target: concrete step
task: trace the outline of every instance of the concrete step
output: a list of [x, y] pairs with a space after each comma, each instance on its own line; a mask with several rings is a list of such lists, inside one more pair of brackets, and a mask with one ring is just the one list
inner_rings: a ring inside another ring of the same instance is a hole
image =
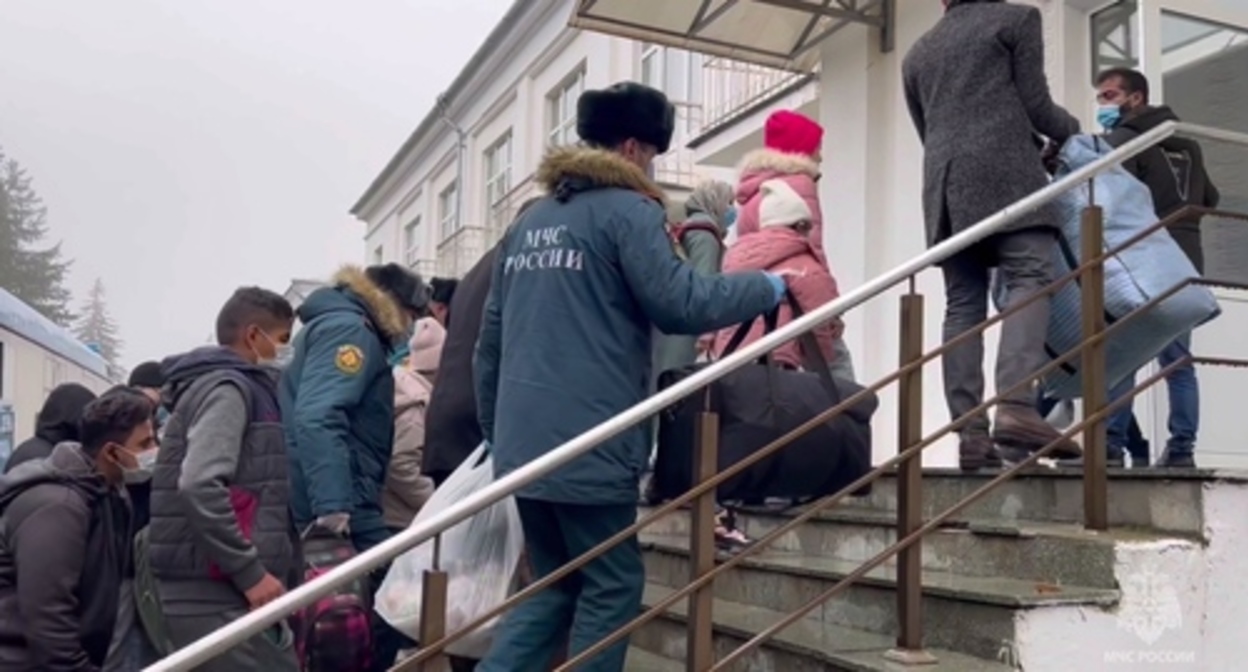
[[[1013, 641], [1015, 611], [1069, 605], [1108, 608], [1118, 603], [1119, 591], [1109, 588], [1066, 585], [1023, 579], [969, 575], [929, 569], [923, 572], [923, 624], [926, 645], [989, 659], [995, 656], [1004, 642]], [[862, 564], [804, 552], [765, 549], [719, 577], [714, 583], [716, 598], [784, 613], [791, 613], [858, 568]], [[891, 567], [877, 568], [830, 601], [812, 610], [806, 620], [887, 635], [896, 635], [895, 572]], [[690, 564], [687, 537], [647, 534], [642, 537], [648, 581], [661, 586], [680, 587], [688, 583]]]
[[667, 658], [647, 650], [634, 646], [629, 649], [624, 672], [685, 672], [685, 665], [681, 662], [671, 658]]
[[[1115, 469], [1110, 471], [1109, 492], [1110, 525], [1117, 527], [1135, 527], [1195, 538], [1202, 537], [1207, 530], [1202, 513], [1203, 496], [1210, 482], [1246, 482], [1245, 473], [1210, 470], [1140, 469]], [[1083, 482], [1081, 470], [1039, 467], [1000, 485], [982, 499], [959, 514], [962, 519], [1025, 520], [1080, 524], [1083, 520]], [[997, 473], [967, 474], [956, 469], [925, 469], [923, 481], [924, 517], [937, 515], [987, 483]], [[895, 511], [897, 507], [897, 479], [893, 474], [880, 478], [868, 497], [847, 500], [849, 505], [880, 511]]]
[[[962, 519], [927, 535], [923, 542], [923, 561], [925, 569], [950, 571], [969, 576], [991, 577], [1002, 576], [1047, 583], [1107, 588], [1117, 587], [1114, 572], [1115, 544], [1122, 541], [1151, 541], [1159, 538], [1157, 534], [1131, 529], [1116, 528], [1105, 533], [1087, 531], [1080, 524], [1022, 520]], [[855, 563], [865, 562], [896, 541], [896, 513], [853, 506], [843, 506], [824, 511], [781, 537], [771, 547], [775, 549]], [[737, 524], [748, 537], [758, 539], [790, 521], [797, 511], [738, 509]], [[647, 528], [647, 533], [672, 537], [689, 537], [692, 514], [680, 509]]]
[[[936, 664], [910, 668], [904, 668], [885, 659], [884, 655], [893, 645], [893, 639], [888, 636], [813, 620], [802, 620], [783, 631], [730, 668], [730, 672], [757, 672], [763, 670], [777, 670], [785, 672], [897, 672], [903, 669], [914, 669], [926, 672], [1011, 672], [1013, 668], [990, 659], [978, 658], [942, 649], [928, 649], [937, 659]], [[783, 618], [783, 613], [756, 606], [716, 598], [712, 609], [715, 633], [714, 646], [717, 657], [721, 658], [769, 626]], [[668, 659], [684, 660], [687, 643], [687, 601], [681, 600], [661, 617], [643, 626], [632, 638], [633, 647], [655, 652]], [[644, 601], [648, 607], [674, 592], [671, 588], [654, 584], [647, 586]]]

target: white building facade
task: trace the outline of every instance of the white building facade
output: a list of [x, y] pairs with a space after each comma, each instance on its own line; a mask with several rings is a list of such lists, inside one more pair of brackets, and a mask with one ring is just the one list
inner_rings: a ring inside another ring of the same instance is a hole
[[113, 385], [106, 362], [66, 330], [56, 325], [10, 293], [0, 288], [0, 465], [8, 459], [9, 452], [18, 443], [33, 436], [38, 413], [52, 389], [64, 383], [79, 383], [98, 394]]
[[702, 129], [704, 56], [568, 27], [574, 4], [569, 0], [518, 0], [431, 111], [351, 210], [366, 226], [367, 262], [401, 262], [426, 275], [461, 277], [498, 239], [520, 205], [538, 193], [531, 178], [547, 148], [576, 142], [576, 101], [582, 91], [626, 80], [642, 81], [664, 90], [679, 109], [673, 149], [656, 162], [656, 178], [677, 201], [706, 173], [695, 169], [693, 152], [684, 145]]
[[[920, 195], [922, 151], [904, 104], [900, 64], [908, 48], [942, 16], [941, 0], [520, 0], [452, 87], [445, 111], [466, 132], [463, 178], [456, 180], [456, 136], [434, 111], [352, 210], [367, 223], [369, 260], [403, 261], [422, 271], [460, 274], [498, 235], [518, 205], [535, 192], [529, 178], [550, 138], [571, 141], [570, 104], [562, 94], [630, 79], [658, 82], [680, 106], [685, 119], [675, 143], [685, 145], [665, 157], [668, 184], [686, 187], [700, 177], [733, 177], [732, 169], [746, 152], [762, 145], [762, 121], [773, 109], [798, 109], [825, 127], [823, 177], [819, 184], [825, 215], [825, 248], [842, 289], [853, 288], [924, 251]], [[1083, 120], [1085, 130], [1095, 130], [1092, 80], [1096, 71], [1119, 64], [1141, 68], [1152, 80], [1154, 102], [1168, 103], [1187, 121], [1248, 133], [1248, 2], [1241, 0], [1030, 0], [1044, 15], [1047, 69], [1055, 98]], [[1203, 466], [1248, 466], [1248, 451], [1237, 416], [1237, 392], [1248, 380], [1240, 369], [1202, 368], [1203, 415], [1198, 457]], [[898, 367], [898, 289], [846, 315], [847, 337], [862, 381], [876, 381]], [[1248, 224], [1214, 220], [1204, 224], [1208, 277], [1248, 282]], [[1196, 355], [1248, 358], [1241, 334], [1248, 325], [1248, 306], [1240, 292], [1219, 290], [1224, 316], [1196, 333]], [[1205, 144], [1209, 170], [1223, 192], [1223, 209], [1248, 212], [1248, 149]], [[939, 345], [944, 293], [937, 270], [919, 276], [918, 289], [927, 296], [925, 340], [929, 349]], [[1138, 399], [1135, 410], [1157, 450], [1167, 434], [1163, 386]], [[925, 370], [925, 427], [930, 433], [947, 422], [937, 363]], [[878, 458], [896, 453], [895, 391], [883, 393], [875, 444]], [[488, 152], [505, 138], [509, 160], [504, 186], [490, 187], [490, 177], [499, 173]], [[928, 452], [928, 465], [953, 464], [955, 447], [950, 440]], [[465, 185], [464, 200], [443, 198], [450, 186]], [[461, 247], [453, 243], [476, 226], [482, 233]], [[447, 226], [460, 207], [465, 215], [456, 229]]]

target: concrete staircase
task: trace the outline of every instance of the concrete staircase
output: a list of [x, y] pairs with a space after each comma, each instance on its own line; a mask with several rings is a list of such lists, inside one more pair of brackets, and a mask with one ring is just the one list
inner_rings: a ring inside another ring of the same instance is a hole
[[[895, 576], [891, 561], [803, 619], [732, 668], [741, 671], [827, 672], [917, 669], [933, 672], [1001, 672], [1018, 669], [1036, 670], [1107, 669], [1110, 657], [1135, 659], [1169, 643], [1164, 655], [1181, 655], [1204, 632], [1198, 618], [1204, 608], [1186, 589], [1177, 590], [1178, 604], [1156, 600], [1157, 579], [1141, 588], [1137, 577], [1146, 570], [1165, 579], [1177, 562], [1186, 567], [1207, 562], [1210, 501], [1216, 483], [1227, 483], [1239, 497], [1248, 492], [1239, 478], [1210, 472], [1122, 471], [1110, 476], [1111, 531], [1099, 535], [1081, 528], [1082, 482], [1077, 471], [1040, 470], [1004, 485], [960, 515], [954, 523], [928, 536], [923, 545], [923, 616], [925, 643], [938, 664], [906, 669], [883, 658], [896, 639]], [[714, 582], [715, 646], [720, 656], [810, 600], [895, 540], [896, 480], [886, 476], [869, 496], [823, 513]], [[690, 563], [688, 545], [689, 515], [683, 510], [648, 528], [642, 537], [647, 569], [647, 607], [688, 583]], [[635, 670], [684, 670], [686, 601], [634, 634]], [[988, 481], [988, 476], [968, 476], [954, 470], [929, 470], [924, 477], [924, 516], [932, 516]], [[778, 527], [792, 514], [752, 509], [737, 516], [747, 535], [755, 539]], [[1066, 655], [1050, 662], [1053, 639], [1070, 643]], [[1153, 571], [1150, 558], [1164, 555], [1168, 564]], [[1087, 628], [1108, 631], [1089, 641]], [[1175, 626], [1175, 610], [1190, 616]], [[1122, 609], [1124, 598], [1131, 602], [1129, 618]]]

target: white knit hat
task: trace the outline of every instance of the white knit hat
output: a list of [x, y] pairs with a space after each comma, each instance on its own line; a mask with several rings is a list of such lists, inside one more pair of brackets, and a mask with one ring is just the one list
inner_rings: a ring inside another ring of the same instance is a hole
[[410, 367], [420, 373], [431, 373], [437, 370], [446, 336], [445, 329], [433, 318], [422, 318], [415, 323], [414, 333], [409, 342], [410, 354]]
[[762, 197], [759, 209], [759, 228], [774, 227], [790, 227], [802, 222], [809, 222], [814, 216], [803, 198], [783, 179], [773, 179], [763, 182], [760, 188]]

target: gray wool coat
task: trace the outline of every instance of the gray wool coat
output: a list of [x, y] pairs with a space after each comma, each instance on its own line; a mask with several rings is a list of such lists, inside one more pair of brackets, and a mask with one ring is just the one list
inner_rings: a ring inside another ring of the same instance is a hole
[[[928, 246], [935, 245], [1049, 184], [1035, 135], [1040, 134], [1061, 144], [1079, 131], [1079, 122], [1052, 99], [1044, 69], [1044, 49], [1041, 14], [1036, 8], [999, 2], [975, 2], [952, 6], [941, 20], [915, 44], [903, 61], [903, 76], [907, 106], [925, 149], [923, 199]], [[1057, 220], [1050, 207], [1023, 216], [1006, 230], [1056, 226]]]

